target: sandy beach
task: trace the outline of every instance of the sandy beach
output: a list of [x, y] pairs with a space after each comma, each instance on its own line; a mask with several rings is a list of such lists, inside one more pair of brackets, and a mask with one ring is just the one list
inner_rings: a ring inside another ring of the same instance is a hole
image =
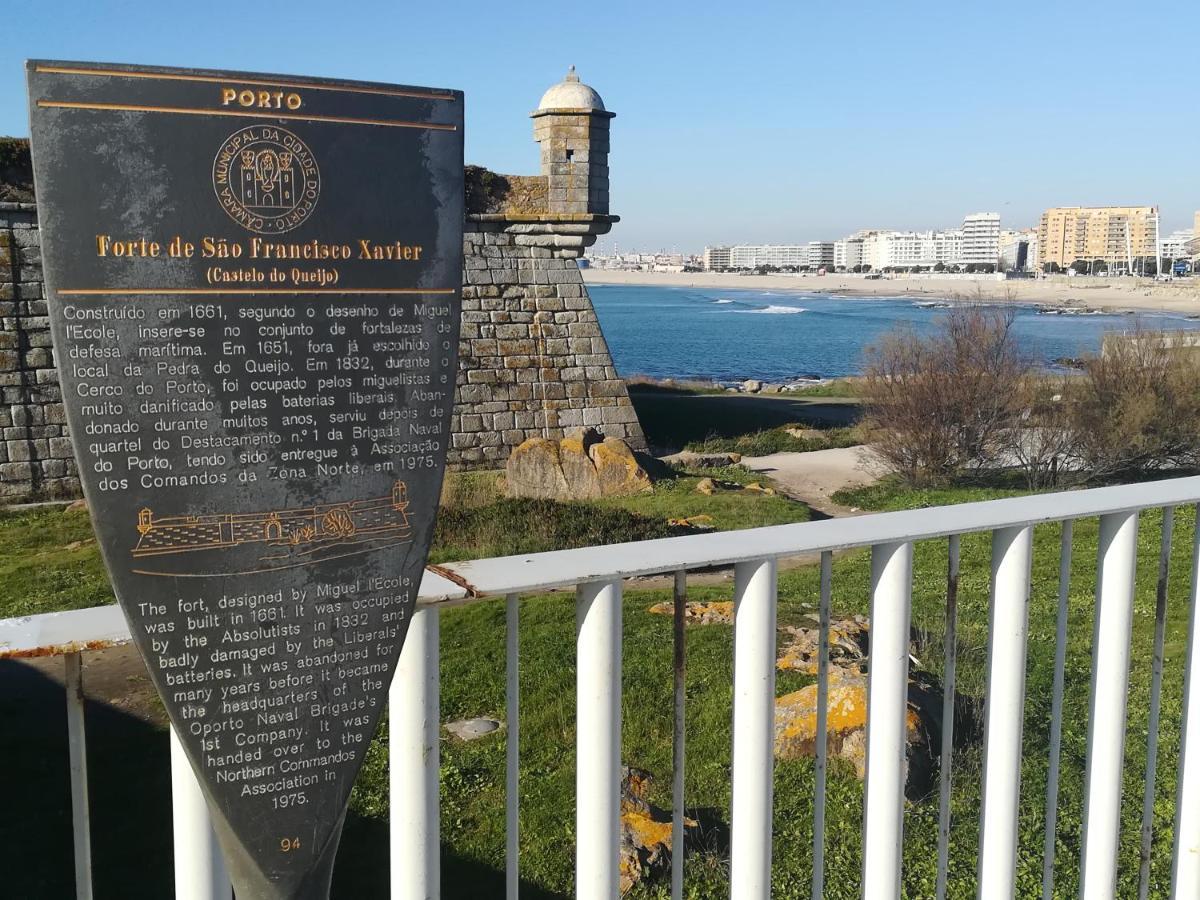
[[584, 268], [583, 277], [587, 284], [618, 284], [752, 290], [790, 290], [852, 296], [912, 296], [930, 299], [1047, 304], [1069, 307], [1142, 311], [1162, 311], [1200, 316], [1200, 276], [1167, 283], [1157, 283], [1150, 279], [1053, 276], [1049, 278], [1005, 281], [989, 276], [887, 276], [871, 281], [859, 275], [745, 275], [703, 272], [689, 273], [664, 273], [590, 269]]

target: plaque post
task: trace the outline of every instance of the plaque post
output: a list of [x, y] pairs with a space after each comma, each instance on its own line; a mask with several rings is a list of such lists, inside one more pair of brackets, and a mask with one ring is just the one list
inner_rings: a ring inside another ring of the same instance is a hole
[[[463, 97], [451, 90], [255, 73], [33, 60], [27, 64], [34, 176], [39, 205], [46, 298], [67, 423], [102, 556], [132, 635], [172, 723], [180, 882], [190, 897], [229, 898], [212, 834], [238, 900], [327, 900], [350, 792], [380, 721], [415, 607], [439, 499], [456, 384], [463, 255]], [[435, 848], [411, 877], [436, 885], [436, 760], [418, 837]], [[436, 676], [436, 613], [422, 614], [420, 685], [398, 684], [399, 694], [424, 696], [428, 653]], [[431, 721], [393, 721], [392, 742], [436, 746], [436, 680]]]

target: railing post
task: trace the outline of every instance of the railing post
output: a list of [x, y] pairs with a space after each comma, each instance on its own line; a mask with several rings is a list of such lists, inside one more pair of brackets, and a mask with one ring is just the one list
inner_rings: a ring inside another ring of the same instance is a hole
[[900, 896], [906, 769], [906, 733], [912, 558], [912, 543], [874, 544], [871, 557], [871, 640], [868, 691], [867, 766], [864, 826], [862, 897], [866, 900], [894, 900]]
[[506, 596], [506, 807], [506, 900], [517, 900], [519, 891], [519, 746], [520, 736], [519, 713], [519, 595], [511, 594]]
[[620, 794], [622, 586], [620, 581], [582, 583], [577, 589], [577, 750], [576, 777], [576, 900], [615, 900], [619, 895]]
[[684, 840], [685, 773], [685, 703], [686, 629], [687, 577], [685, 569], [675, 572], [674, 585], [673, 636], [673, 664], [674, 710], [672, 760], [672, 799], [671, 900], [683, 900]]
[[957, 633], [957, 602], [960, 568], [961, 539], [959, 535], [951, 535], [948, 542], [947, 588], [945, 622], [942, 735], [939, 769], [939, 812], [937, 877], [934, 894], [938, 900], [944, 900], [947, 888], [949, 863], [949, 846], [951, 827], [951, 802], [953, 751], [956, 707]]
[[172, 784], [172, 813], [174, 857], [175, 900], [231, 900], [232, 886], [212, 824], [209, 810], [202, 790], [173, 725], [169, 734]]
[[435, 900], [440, 896], [439, 759], [440, 708], [439, 703], [439, 612], [435, 607], [415, 610], [389, 691], [390, 897], [394, 900]]
[[1190, 900], [1200, 895], [1200, 681], [1197, 677], [1200, 666], [1200, 635], [1196, 632], [1200, 625], [1200, 506], [1197, 505], [1190, 590], [1189, 594], [1190, 610], [1186, 662], [1175, 818], [1171, 897], [1175, 900]]
[[1065, 665], [1068, 634], [1068, 610], [1073, 550], [1073, 521], [1065, 520], [1061, 526], [1058, 607], [1056, 625], [1056, 645], [1050, 729], [1050, 752], [1046, 792], [1046, 820], [1043, 850], [1043, 879], [1042, 900], [1053, 900], [1054, 867], [1055, 861], [1059, 775], [1061, 762], [1062, 709], [1065, 686]]
[[1137, 512], [1103, 514], [1100, 519], [1096, 609], [1094, 625], [1090, 715], [1087, 745], [1087, 762], [1081, 868], [1081, 900], [1098, 900], [1115, 897], [1125, 731], [1138, 520]]
[[775, 680], [776, 656], [776, 594], [777, 562], [773, 559], [740, 562], [735, 566], [734, 671], [730, 880], [732, 900], [764, 900], [770, 896], [771, 874]]
[[65, 655], [65, 690], [68, 732], [70, 777], [71, 781], [76, 900], [89, 900], [93, 897], [88, 780], [85, 717], [85, 700], [82, 681], [82, 655], [77, 652]]
[[1174, 524], [1174, 507], [1165, 507], [1162, 511], [1162, 520], [1158, 574], [1156, 589], [1156, 613], [1150, 707], [1147, 731], [1147, 748], [1140, 856], [1139, 887], [1139, 900], [1147, 900], [1149, 893], [1154, 814], [1162, 686], [1165, 651], [1165, 638], [1170, 562]]
[[832, 565], [832, 551], [822, 551], [820, 569], [818, 685], [815, 760], [813, 861], [811, 893], [813, 900], [824, 900], [825, 849], [825, 824], [827, 769], [829, 665], [830, 661], [829, 638], [831, 611]]
[[1030, 589], [1033, 528], [1028, 526], [999, 529], [992, 534], [992, 578], [989, 631], [989, 668], [985, 709], [984, 765], [978, 896], [982, 900], [1007, 900], [1015, 895], [1018, 810], [1020, 787], [1028, 608]]

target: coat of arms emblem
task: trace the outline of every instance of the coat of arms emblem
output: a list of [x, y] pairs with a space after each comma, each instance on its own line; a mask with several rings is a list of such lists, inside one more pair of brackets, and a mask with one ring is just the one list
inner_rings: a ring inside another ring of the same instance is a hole
[[292, 230], [303, 222], [314, 211], [320, 191], [320, 173], [314, 156], [306, 144], [292, 132], [275, 126], [254, 125], [239, 130], [225, 139], [214, 161], [213, 172], [214, 190], [223, 209], [236, 222], [248, 230], [265, 234], [279, 234]]

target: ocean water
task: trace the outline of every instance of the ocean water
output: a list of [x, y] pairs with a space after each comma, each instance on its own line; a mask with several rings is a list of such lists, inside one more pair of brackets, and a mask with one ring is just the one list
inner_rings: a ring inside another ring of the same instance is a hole
[[[645, 375], [660, 378], [699, 378], [730, 382], [752, 378], [778, 382], [807, 377], [828, 378], [857, 374], [860, 370], [864, 348], [900, 324], [928, 332], [947, 311], [930, 305], [926, 298], [852, 298], [818, 293], [619, 285], [588, 285], [588, 289], [619, 374], [623, 376]], [[1040, 363], [1052, 367], [1053, 361], [1099, 350], [1104, 333], [1130, 331], [1139, 320], [1152, 329], [1200, 329], [1200, 320], [1169, 314], [1046, 315], [1033, 306], [1019, 306], [1013, 328], [1022, 348]]]

